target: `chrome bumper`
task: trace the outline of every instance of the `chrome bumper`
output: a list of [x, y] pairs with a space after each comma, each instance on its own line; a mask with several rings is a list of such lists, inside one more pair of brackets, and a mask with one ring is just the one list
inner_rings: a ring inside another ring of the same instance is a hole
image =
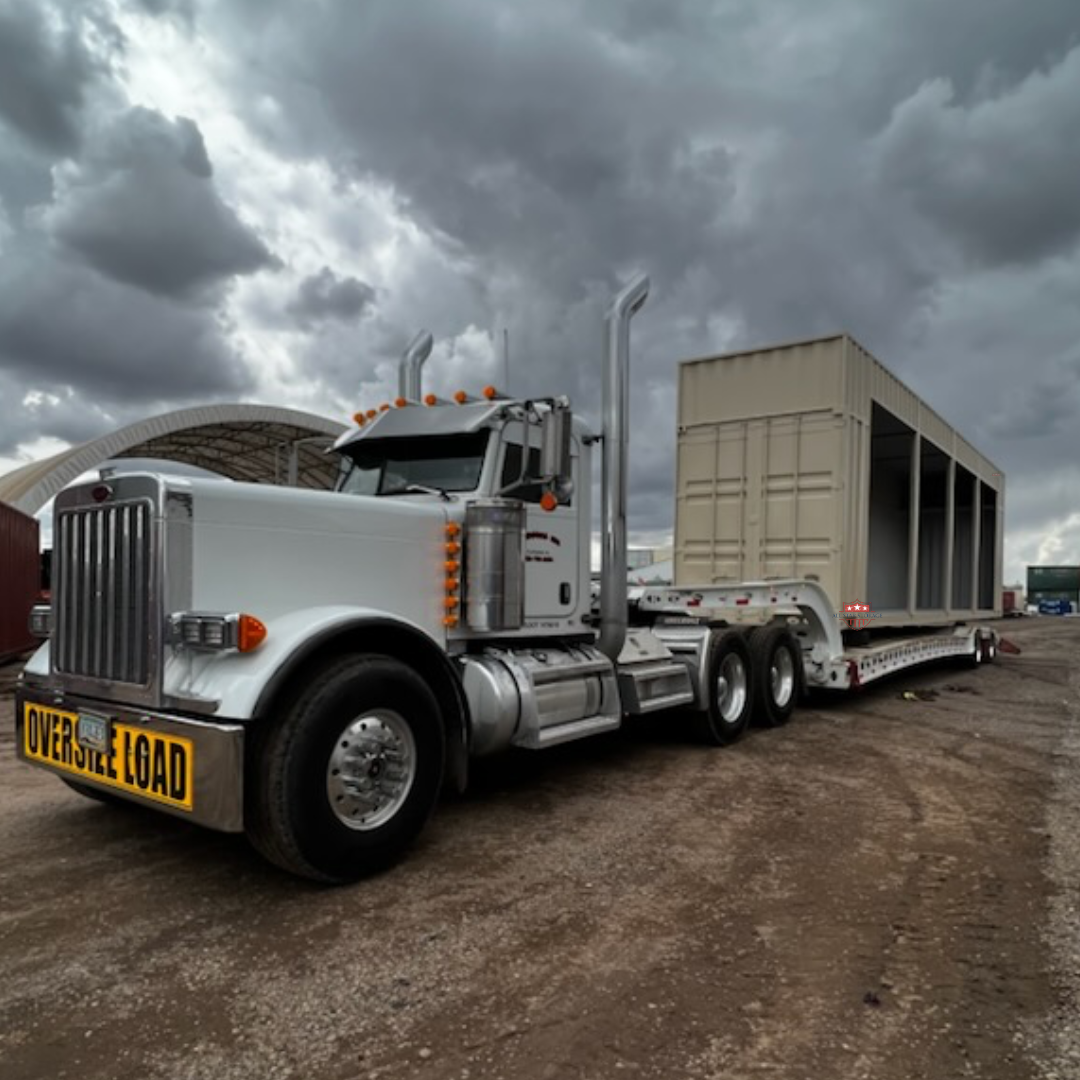
[[[63, 693], [26, 681], [16, 689], [16, 755], [27, 763], [102, 791], [207, 827], [226, 832], [243, 832], [244, 774], [244, 725], [235, 723], [203, 721], [173, 716]], [[190, 810], [169, 806], [85, 773], [56, 764], [29, 759], [26, 752], [25, 716], [27, 703], [69, 713], [87, 712], [99, 717], [106, 716], [115, 722], [189, 740], [193, 745], [192, 796]]]

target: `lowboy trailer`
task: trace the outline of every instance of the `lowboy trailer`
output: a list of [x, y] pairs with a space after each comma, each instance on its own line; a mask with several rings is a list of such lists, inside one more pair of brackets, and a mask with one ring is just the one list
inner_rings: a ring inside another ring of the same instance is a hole
[[[267, 858], [290, 872], [326, 882], [346, 882], [392, 863], [420, 833], [444, 785], [464, 789], [470, 759], [516, 747], [537, 750], [619, 728], [627, 715], [683, 713], [707, 745], [731, 744], [752, 720], [773, 727], [787, 722], [805, 688], [849, 690], [918, 664], [951, 657], [975, 665], [994, 659], [998, 639], [991, 628], [960, 626], [850, 645], [845, 615], [816, 582], [794, 580], [627, 590], [626, 524], [630, 320], [646, 299], [649, 280], [640, 276], [614, 298], [608, 316], [602, 434], [591, 433], [563, 397], [515, 401], [488, 388], [477, 399], [460, 392], [451, 403], [421, 393], [421, 368], [431, 348], [431, 335], [419, 335], [402, 358], [398, 402], [362, 415], [334, 447], [343, 465], [336, 491], [320, 492], [143, 473], [112, 476], [67, 488], [56, 500], [52, 597], [31, 618], [44, 643], [27, 665], [17, 692], [17, 753], [91, 798], [135, 801], [216, 829], [244, 833]], [[598, 445], [602, 459], [602, 573], [595, 596], [590, 575], [592, 456]]]

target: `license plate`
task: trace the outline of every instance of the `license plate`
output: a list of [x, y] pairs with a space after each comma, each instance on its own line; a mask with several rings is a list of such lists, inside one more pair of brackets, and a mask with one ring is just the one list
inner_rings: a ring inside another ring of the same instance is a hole
[[79, 714], [77, 738], [79, 745], [89, 750], [104, 751], [108, 749], [109, 726], [109, 719], [86, 714]]
[[[193, 808], [194, 749], [191, 740], [115, 720], [63, 711], [31, 702], [24, 702], [22, 749], [26, 759], [65, 773], [187, 811]], [[100, 738], [101, 746], [94, 745], [92, 740]]]

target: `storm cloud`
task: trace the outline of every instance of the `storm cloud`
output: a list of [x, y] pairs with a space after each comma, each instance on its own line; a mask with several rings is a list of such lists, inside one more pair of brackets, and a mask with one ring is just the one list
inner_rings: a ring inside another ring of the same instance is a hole
[[[300, 2], [118, 3], [93, 16], [29, 14], [1, 2], [0, 59], [17, 47], [36, 62], [0, 68], [0, 118], [20, 143], [0, 146], [0, 240], [26, 270], [9, 278], [15, 298], [0, 303], [0, 365], [19, 386], [101, 392], [115, 407], [217, 394], [293, 402], [338, 416], [391, 395], [398, 352], [421, 325], [437, 336], [424, 379], [439, 392], [507, 377], [514, 393], [569, 392], [586, 417], [597, 416], [603, 305], [617, 283], [639, 267], [654, 279], [650, 302], [635, 322], [631, 527], [647, 533], [671, 528], [676, 360], [847, 329], [1009, 474], [1007, 533], [1013, 570], [1043, 549], [1080, 560], [1080, 533], [1064, 495], [1080, 481], [1071, 463], [1080, 345], [1080, 204], [1072, 191], [1080, 164], [1080, 11], [1073, 0], [918, 0], [877, 6], [853, 0], [664, 3], [564, 0], [529, 7], [482, 0], [321, 4], [317, 19]], [[71, 298], [50, 328], [43, 313]], [[146, 388], [130, 378], [144, 356]]]

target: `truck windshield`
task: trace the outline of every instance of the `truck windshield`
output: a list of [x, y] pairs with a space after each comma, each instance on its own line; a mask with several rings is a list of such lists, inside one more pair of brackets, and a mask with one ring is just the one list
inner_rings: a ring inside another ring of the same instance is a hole
[[415, 493], [417, 487], [436, 489], [445, 492], [474, 491], [478, 485], [491, 431], [474, 433], [413, 438], [373, 439], [343, 449], [344, 466], [337, 490], [347, 493], [384, 496]]

